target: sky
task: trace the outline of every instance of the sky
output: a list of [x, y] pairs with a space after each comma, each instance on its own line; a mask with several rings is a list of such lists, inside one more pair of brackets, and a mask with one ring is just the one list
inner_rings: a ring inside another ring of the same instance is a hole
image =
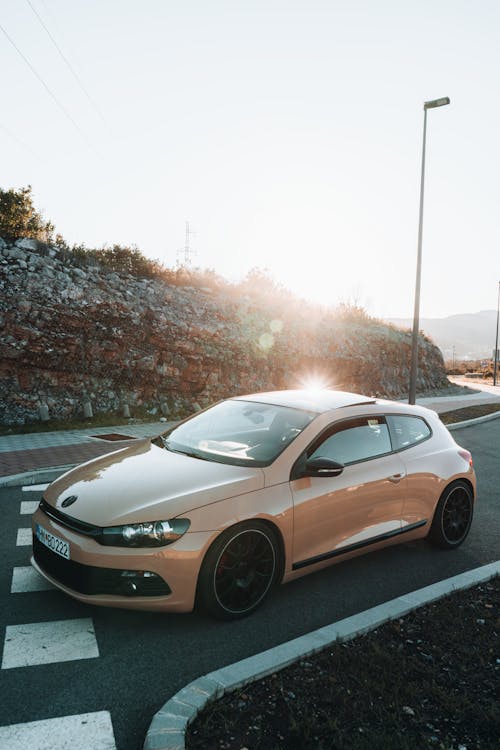
[[146, 255], [174, 267], [182, 258], [187, 220], [192, 231], [193, 264], [237, 281], [253, 268], [267, 268], [273, 277], [300, 296], [324, 304], [355, 303], [378, 317], [413, 317], [424, 101], [447, 96], [452, 104], [428, 111], [422, 270], [421, 317], [436, 317], [496, 308], [500, 267], [499, 179], [500, 169], [500, 3], [496, 0], [133, 0], [2, 0], [0, 4], [0, 68], [2, 72], [2, 105], [0, 109], [0, 188], [32, 186], [35, 204], [71, 245], [135, 244]]

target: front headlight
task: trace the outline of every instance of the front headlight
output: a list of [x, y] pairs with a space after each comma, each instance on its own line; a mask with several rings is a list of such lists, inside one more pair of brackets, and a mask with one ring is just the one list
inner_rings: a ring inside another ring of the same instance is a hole
[[106, 546], [151, 547], [165, 546], [174, 542], [187, 532], [191, 522], [186, 519], [174, 519], [170, 520], [125, 525], [121, 526], [107, 527], [102, 529], [102, 534], [97, 541]]

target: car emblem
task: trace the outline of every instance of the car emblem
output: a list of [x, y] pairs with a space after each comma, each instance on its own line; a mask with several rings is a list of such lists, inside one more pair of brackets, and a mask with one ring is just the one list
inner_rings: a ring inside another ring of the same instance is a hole
[[71, 505], [78, 499], [76, 495], [72, 495], [67, 497], [62, 501], [61, 506], [62, 507], [66, 508]]

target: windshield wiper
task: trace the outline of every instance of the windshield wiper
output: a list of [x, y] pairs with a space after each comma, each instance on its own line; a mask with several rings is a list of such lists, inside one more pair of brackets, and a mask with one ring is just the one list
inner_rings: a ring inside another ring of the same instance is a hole
[[187, 450], [175, 449], [171, 447], [164, 441], [164, 447], [170, 452], [174, 452], [183, 455], [202, 460], [211, 460], [193, 451]]

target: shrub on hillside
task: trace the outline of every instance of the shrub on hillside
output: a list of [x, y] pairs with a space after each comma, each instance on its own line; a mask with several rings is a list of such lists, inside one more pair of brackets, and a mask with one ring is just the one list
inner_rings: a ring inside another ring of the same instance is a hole
[[141, 277], [150, 277], [159, 275], [161, 268], [158, 262], [146, 258], [136, 246], [125, 246], [118, 244], [114, 244], [110, 247], [105, 247], [92, 251], [92, 258], [105, 267], [116, 272]]
[[53, 240], [54, 225], [50, 222], [44, 220], [42, 214], [34, 208], [32, 197], [32, 189], [29, 184], [26, 188], [4, 190], [0, 188], [0, 237], [9, 242], [13, 242], [20, 238], [27, 238], [36, 239], [40, 241], [49, 243]]

